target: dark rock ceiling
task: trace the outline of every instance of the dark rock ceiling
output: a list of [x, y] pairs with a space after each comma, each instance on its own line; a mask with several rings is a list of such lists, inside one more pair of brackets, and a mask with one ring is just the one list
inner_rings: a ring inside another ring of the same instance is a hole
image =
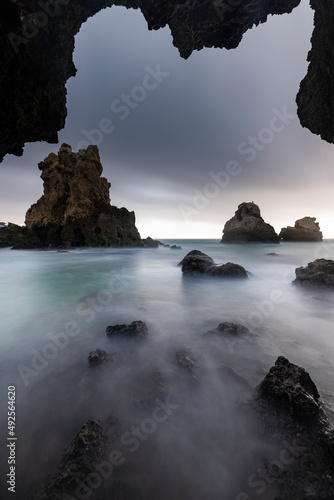
[[[199, 50], [205, 47], [236, 48], [241, 41], [243, 34], [254, 25], [266, 22], [268, 15], [289, 13], [300, 4], [300, 0], [118, 0], [42, 0], [38, 2], [30, 0], [0, 0], [0, 102], [1, 106], [0, 125], [0, 162], [7, 153], [21, 156], [25, 142], [46, 141], [50, 143], [58, 143], [57, 132], [64, 127], [67, 113], [65, 81], [76, 73], [72, 58], [74, 47], [74, 38], [82, 23], [102, 9], [116, 4], [141, 10], [148, 24], [148, 29], [156, 30], [169, 24], [173, 38], [173, 43], [178, 49], [181, 57], [188, 58], [194, 50]], [[301, 83], [297, 99], [299, 119], [302, 125], [329, 142], [334, 142], [333, 94], [334, 72], [334, 10], [329, 0], [311, 0], [311, 6], [315, 11], [315, 25], [312, 37], [312, 48], [308, 56], [310, 62], [307, 74]]]

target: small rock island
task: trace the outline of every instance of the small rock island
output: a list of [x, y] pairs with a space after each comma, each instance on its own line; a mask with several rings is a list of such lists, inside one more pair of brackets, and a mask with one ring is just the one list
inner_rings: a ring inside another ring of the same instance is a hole
[[279, 238], [274, 229], [271, 225], [266, 223], [261, 216], [260, 208], [253, 202], [244, 202], [239, 205], [234, 217], [227, 221], [224, 227], [221, 243], [279, 243]]
[[303, 242], [310, 241], [322, 241], [323, 235], [317, 222], [315, 217], [306, 216], [301, 219], [296, 220], [294, 227], [288, 226], [286, 228], [282, 228], [280, 233], [279, 238], [285, 241], [299, 241]]

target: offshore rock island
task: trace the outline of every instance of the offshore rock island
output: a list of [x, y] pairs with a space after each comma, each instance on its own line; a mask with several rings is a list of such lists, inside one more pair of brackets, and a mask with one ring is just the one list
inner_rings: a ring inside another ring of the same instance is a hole
[[282, 240], [289, 241], [322, 241], [323, 237], [322, 233], [320, 230], [319, 223], [315, 222], [317, 218], [313, 217], [306, 216], [301, 219], [296, 220], [294, 227], [288, 226], [286, 228], [282, 228], [279, 236]]
[[260, 208], [253, 202], [244, 202], [239, 205], [233, 217], [227, 221], [224, 227], [221, 243], [279, 243], [279, 238], [274, 229], [271, 225], [266, 223], [261, 216]]
[[[46, 248], [95, 247], [145, 246], [135, 225], [135, 214], [124, 208], [118, 208], [110, 204], [109, 188], [110, 184], [107, 179], [101, 176], [103, 170], [97, 146], [90, 145], [87, 149], [81, 149], [78, 153], [74, 153], [69, 145], [63, 144], [57, 154], [51, 153], [38, 166], [42, 172], [41, 177], [44, 182], [44, 193], [40, 199], [27, 210], [25, 222], [27, 227], [11, 226], [10, 243], [15, 249]], [[8, 233], [8, 228], [3, 228], [1, 232]]]

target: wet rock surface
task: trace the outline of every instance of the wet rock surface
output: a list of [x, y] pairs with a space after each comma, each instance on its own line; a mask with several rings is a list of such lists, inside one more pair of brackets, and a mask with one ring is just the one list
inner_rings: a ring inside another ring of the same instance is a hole
[[108, 360], [108, 356], [105, 350], [101, 349], [97, 349], [95, 350], [90, 352], [88, 358], [89, 367], [94, 367], [104, 365]]
[[285, 228], [282, 228], [280, 233], [279, 238], [285, 241], [322, 241], [323, 236], [318, 223], [315, 222], [316, 218], [307, 216], [301, 219], [296, 220], [294, 227], [289, 226]]
[[279, 243], [279, 238], [274, 229], [270, 224], [265, 223], [261, 215], [259, 207], [253, 202], [244, 202], [239, 205], [234, 217], [227, 221], [224, 227], [221, 243], [255, 243], [259, 242], [266, 243]]
[[300, 267], [295, 270], [296, 278], [293, 282], [294, 284], [307, 286], [313, 286], [334, 287], [334, 261], [329, 259], [316, 259], [315, 261], [311, 262], [305, 267]]
[[271, 479], [275, 480], [279, 489], [279, 499], [283, 500], [330, 499], [334, 498], [334, 430], [330, 424], [327, 417], [324, 413], [317, 388], [306, 370], [289, 362], [285, 357], [280, 356], [256, 390], [251, 403], [257, 417], [260, 432], [281, 444], [281, 465], [275, 469], [268, 462], [264, 464], [264, 468]]
[[[161, 454], [176, 458], [172, 435], [181, 423], [180, 430], [184, 439], [187, 434], [192, 435], [192, 429], [181, 424], [190, 404], [190, 410], [192, 426], [211, 426], [210, 414], [203, 422], [197, 413], [196, 405], [204, 402], [196, 397], [200, 388], [198, 381], [199, 362], [188, 348], [178, 348], [171, 362], [179, 368], [174, 374], [180, 381], [184, 375], [196, 385], [190, 384], [186, 401], [182, 391], [183, 408], [173, 402], [177, 398], [178, 384], [173, 385], [172, 402], [167, 380], [169, 368], [161, 365], [153, 369], [143, 367], [140, 375], [130, 384], [129, 396], [138, 424], [128, 421], [126, 417], [115, 416], [114, 412], [100, 419], [89, 419], [80, 429], [67, 448], [56, 470], [32, 496], [30, 500], [77, 498], [85, 494], [94, 500], [106, 500], [112, 498], [123, 500], [156, 499], [156, 489], [150, 466], [156, 468], [157, 476], [164, 490], [164, 473], [176, 474], [168, 457], [166, 468], [159, 469]], [[234, 391], [242, 398], [251, 398], [246, 402], [239, 401], [238, 406], [247, 419], [251, 418], [258, 433], [267, 445], [260, 449], [260, 463], [251, 461], [250, 467], [256, 467], [256, 473], [266, 486], [266, 498], [273, 500], [287, 500], [332, 499], [334, 494], [334, 432], [323, 410], [318, 389], [305, 369], [291, 363], [285, 357], [280, 356], [253, 393], [247, 379], [229, 365], [218, 365], [216, 374], [226, 388], [225, 399], [225, 405], [232, 406], [235, 400]], [[244, 326], [226, 321], [218, 326], [216, 334], [249, 338], [250, 332]], [[163, 449], [160, 441], [154, 444], [155, 428], [170, 417], [173, 413], [176, 427], [167, 428], [167, 433], [162, 435]], [[182, 494], [176, 493], [174, 498], [184, 498], [184, 491], [192, 491], [193, 475], [186, 480], [182, 472], [183, 484]], [[278, 457], [273, 461], [267, 453], [271, 443], [278, 446]], [[219, 429], [211, 429], [209, 433], [212, 439], [219, 439]], [[122, 358], [122, 373], [126, 373], [125, 368], [130, 359]], [[95, 350], [99, 358], [105, 359], [105, 351]], [[195, 441], [201, 441], [201, 435], [195, 431]], [[209, 378], [213, 391], [216, 378]], [[247, 493], [241, 493], [238, 498], [247, 499]], [[119, 395], [116, 390], [113, 397], [119, 402]], [[195, 395], [191, 404], [189, 399], [191, 392]], [[100, 477], [98, 487], [93, 481]], [[239, 483], [235, 486], [240, 490], [243, 486]], [[231, 474], [239, 472], [232, 467]], [[225, 419], [222, 413], [220, 426]], [[99, 373], [92, 371], [93, 378]], [[109, 373], [112, 381], [114, 372]], [[183, 463], [184, 470], [188, 464]]]
[[216, 329], [210, 330], [203, 334], [203, 337], [215, 337], [230, 338], [228, 337], [235, 338], [240, 338], [242, 337], [251, 338], [253, 335], [248, 328], [240, 324], [229, 322], [223, 322], [218, 325]]
[[220, 277], [231, 278], [248, 278], [247, 271], [242, 266], [230, 262], [220, 265], [215, 264], [212, 258], [198, 250], [193, 250], [187, 254], [179, 264], [184, 275], [192, 275], [201, 274]]
[[161, 245], [163, 245], [160, 241], [152, 239], [151, 237], [146, 237], [148, 238], [142, 239], [143, 246], [147, 248], [157, 248]]
[[178, 349], [175, 353], [175, 361], [177, 365], [188, 377], [192, 382], [197, 383], [199, 382], [198, 375], [197, 370], [198, 372], [197, 364], [192, 354], [189, 350], [185, 349]]
[[144, 321], [134, 321], [130, 324], [114, 325], [106, 327], [106, 333], [108, 338], [113, 339], [142, 339], [148, 337], [148, 331], [147, 326]]
[[182, 271], [184, 274], [205, 273], [209, 267], [215, 264], [212, 258], [202, 252], [198, 250], [193, 250], [186, 255], [179, 264], [182, 266]]

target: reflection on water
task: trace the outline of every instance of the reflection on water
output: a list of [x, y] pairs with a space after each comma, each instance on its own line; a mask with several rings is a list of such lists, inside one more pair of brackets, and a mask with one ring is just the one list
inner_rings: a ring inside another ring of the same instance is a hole
[[[251, 388], [258, 384], [279, 355], [284, 355], [292, 362], [304, 366], [310, 373], [327, 404], [331, 406], [334, 363], [334, 292], [307, 290], [291, 285], [295, 268], [321, 257], [334, 259], [334, 241], [319, 243], [283, 243], [279, 245], [222, 245], [215, 241], [180, 241], [172, 242], [182, 246], [182, 250], [158, 249], [102, 249], [57, 251], [0, 251], [1, 354], [1, 406], [4, 410], [7, 385], [17, 385], [17, 429], [19, 440], [19, 498], [27, 498], [26, 492], [39, 484], [58, 462], [68, 442], [88, 418], [102, 418], [107, 414], [116, 414], [130, 421], [142, 418], [145, 412], [136, 414], [129, 402], [129, 393], [136, 393], [136, 382], [143, 374], [159, 371], [168, 394], [176, 394], [178, 410], [145, 446], [148, 464], [158, 454], [151, 482], [145, 486], [146, 498], [151, 498], [163, 473], [167, 482], [159, 493], [161, 498], [181, 498], [186, 484], [192, 482], [192, 498], [233, 498], [253, 453], [262, 445], [251, 438], [251, 431], [235, 409], [236, 402], [251, 394]], [[216, 263], [234, 262], [243, 265], [250, 273], [248, 280], [224, 280], [216, 278], [183, 277], [178, 264], [187, 252], [196, 248], [213, 257]], [[129, 323], [135, 320], [146, 321], [150, 337], [139, 346], [108, 340], [105, 333], [107, 325]], [[195, 391], [179, 385], [174, 360], [175, 350], [187, 348], [196, 362], [200, 384]], [[202, 337], [203, 333], [225, 321], [241, 323], [254, 334], [253, 340], [236, 343]], [[112, 370], [91, 375], [87, 363], [88, 352], [97, 348], [117, 353], [124, 362], [116, 363]], [[249, 385], [248, 393], [229, 376], [226, 367], [233, 368]], [[2, 469], [6, 468], [6, 456], [2, 456]], [[2, 417], [2, 433], [6, 426], [4, 413]]]

